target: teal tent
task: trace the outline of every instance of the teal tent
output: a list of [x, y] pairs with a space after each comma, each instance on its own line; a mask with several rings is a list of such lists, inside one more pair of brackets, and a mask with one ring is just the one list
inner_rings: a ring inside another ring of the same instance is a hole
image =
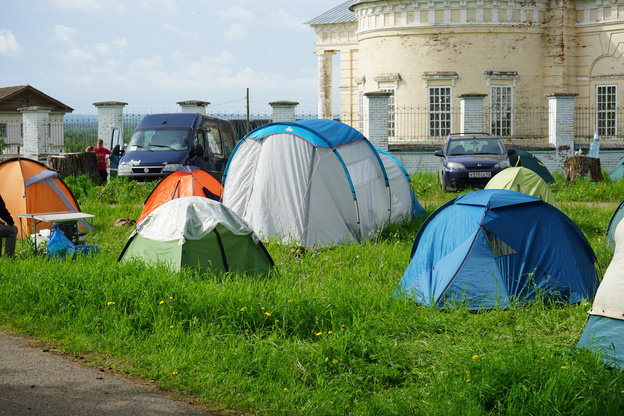
[[615, 246], [615, 233], [618, 225], [624, 217], [624, 201], [622, 201], [615, 210], [609, 222], [606, 233], [606, 241], [607, 245], [614, 249]]
[[609, 176], [612, 181], [619, 181], [624, 175], [624, 157], [618, 161], [618, 162], [614, 168], [609, 172]]
[[620, 223], [616, 228], [614, 235], [615, 249], [613, 257], [606, 271], [595, 298], [592, 307], [589, 312], [589, 317], [578, 344], [582, 348], [587, 348], [599, 353], [606, 362], [624, 370], [624, 224]]

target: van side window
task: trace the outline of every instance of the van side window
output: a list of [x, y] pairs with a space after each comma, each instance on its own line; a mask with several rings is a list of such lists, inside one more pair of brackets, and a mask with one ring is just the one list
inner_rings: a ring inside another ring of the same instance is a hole
[[233, 137], [230, 131], [223, 130], [222, 132], [221, 130], [223, 141], [223, 145], [224, 153], [226, 157], [230, 155], [233, 150], [235, 146], [235, 142]]
[[220, 131], [217, 129], [209, 126], [206, 130], [208, 143], [210, 151], [210, 153], [220, 155], [222, 154], [221, 145], [221, 138]]
[[206, 146], [204, 131], [202, 130], [197, 130], [196, 135], [195, 142], [196, 144], [200, 144], [204, 150], [205, 152]]

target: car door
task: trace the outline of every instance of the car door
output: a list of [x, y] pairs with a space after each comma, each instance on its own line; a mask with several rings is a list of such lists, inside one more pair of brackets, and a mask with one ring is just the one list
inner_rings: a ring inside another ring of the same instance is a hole
[[122, 132], [120, 127], [112, 127], [110, 147], [109, 148], [111, 152], [109, 159], [109, 163], [110, 177], [116, 177], [118, 169], [119, 161], [124, 150], [124, 144]]

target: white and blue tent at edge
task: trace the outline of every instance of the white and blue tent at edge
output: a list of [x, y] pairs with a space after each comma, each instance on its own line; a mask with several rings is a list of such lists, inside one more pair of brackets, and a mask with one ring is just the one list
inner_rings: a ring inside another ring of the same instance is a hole
[[611, 261], [604, 275], [589, 313], [587, 322], [578, 344], [579, 348], [586, 348], [598, 353], [606, 363], [624, 370], [624, 222], [620, 222], [617, 226], [614, 233], [615, 250]]
[[416, 235], [411, 254], [411, 260], [395, 293], [398, 298], [403, 296], [425, 305], [446, 308], [464, 307], [473, 310], [508, 307], [538, 298], [557, 303], [576, 303], [593, 298], [598, 287], [598, 279], [594, 264], [596, 259], [593, 249], [577, 225], [557, 208], [531, 195], [505, 189], [485, 189], [462, 195], [444, 204], [428, 217]]
[[320, 119], [270, 123], [253, 130], [239, 142], [230, 157], [223, 179], [224, 184], [223, 203], [246, 221], [262, 239], [276, 239], [279, 243], [300, 245], [310, 248], [318, 248], [367, 241], [381, 228], [392, 222], [412, 219], [425, 211], [416, 199], [411, 189], [409, 176], [399, 161], [390, 154], [377, 148], [357, 130], [339, 121]]

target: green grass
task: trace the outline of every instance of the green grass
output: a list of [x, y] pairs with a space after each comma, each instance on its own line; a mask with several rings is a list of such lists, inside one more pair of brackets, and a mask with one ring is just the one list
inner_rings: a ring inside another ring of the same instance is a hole
[[[590, 304], [554, 306], [536, 302], [522, 307], [473, 313], [461, 309], [442, 311], [392, 297], [407, 265], [412, 242], [424, 218], [410, 224], [390, 226], [366, 244], [300, 253], [288, 246], [266, 245], [280, 272], [267, 277], [198, 275], [189, 270], [173, 274], [162, 268], [151, 268], [137, 262], [118, 264], [116, 260], [132, 229], [112, 227], [116, 218], [137, 218], [153, 184], [141, 184], [116, 179], [103, 189], [80, 179], [67, 180], [84, 212], [95, 214], [96, 243], [102, 247], [98, 255], [60, 262], [33, 255], [31, 247], [18, 245], [18, 258], [0, 263], [0, 324], [56, 345], [64, 352], [87, 357], [93, 365], [110, 367], [119, 372], [139, 376], [169, 390], [189, 393], [213, 409], [231, 409], [233, 414], [294, 415], [473, 415], [494, 414], [517, 415], [608, 415], [624, 413], [624, 378], [621, 372], [605, 367], [597, 356], [575, 348], [586, 321]], [[624, 198], [624, 190], [619, 183], [592, 184], [581, 181], [573, 188], [559, 178], [552, 188], [563, 211], [583, 230], [596, 252], [603, 273], [613, 254], [604, 247], [604, 230], [617, 203]], [[423, 173], [414, 176], [413, 186], [428, 214], [459, 193], [442, 193], [437, 186], [435, 174]], [[576, 201], [613, 202], [609, 204], [580, 204]]]

